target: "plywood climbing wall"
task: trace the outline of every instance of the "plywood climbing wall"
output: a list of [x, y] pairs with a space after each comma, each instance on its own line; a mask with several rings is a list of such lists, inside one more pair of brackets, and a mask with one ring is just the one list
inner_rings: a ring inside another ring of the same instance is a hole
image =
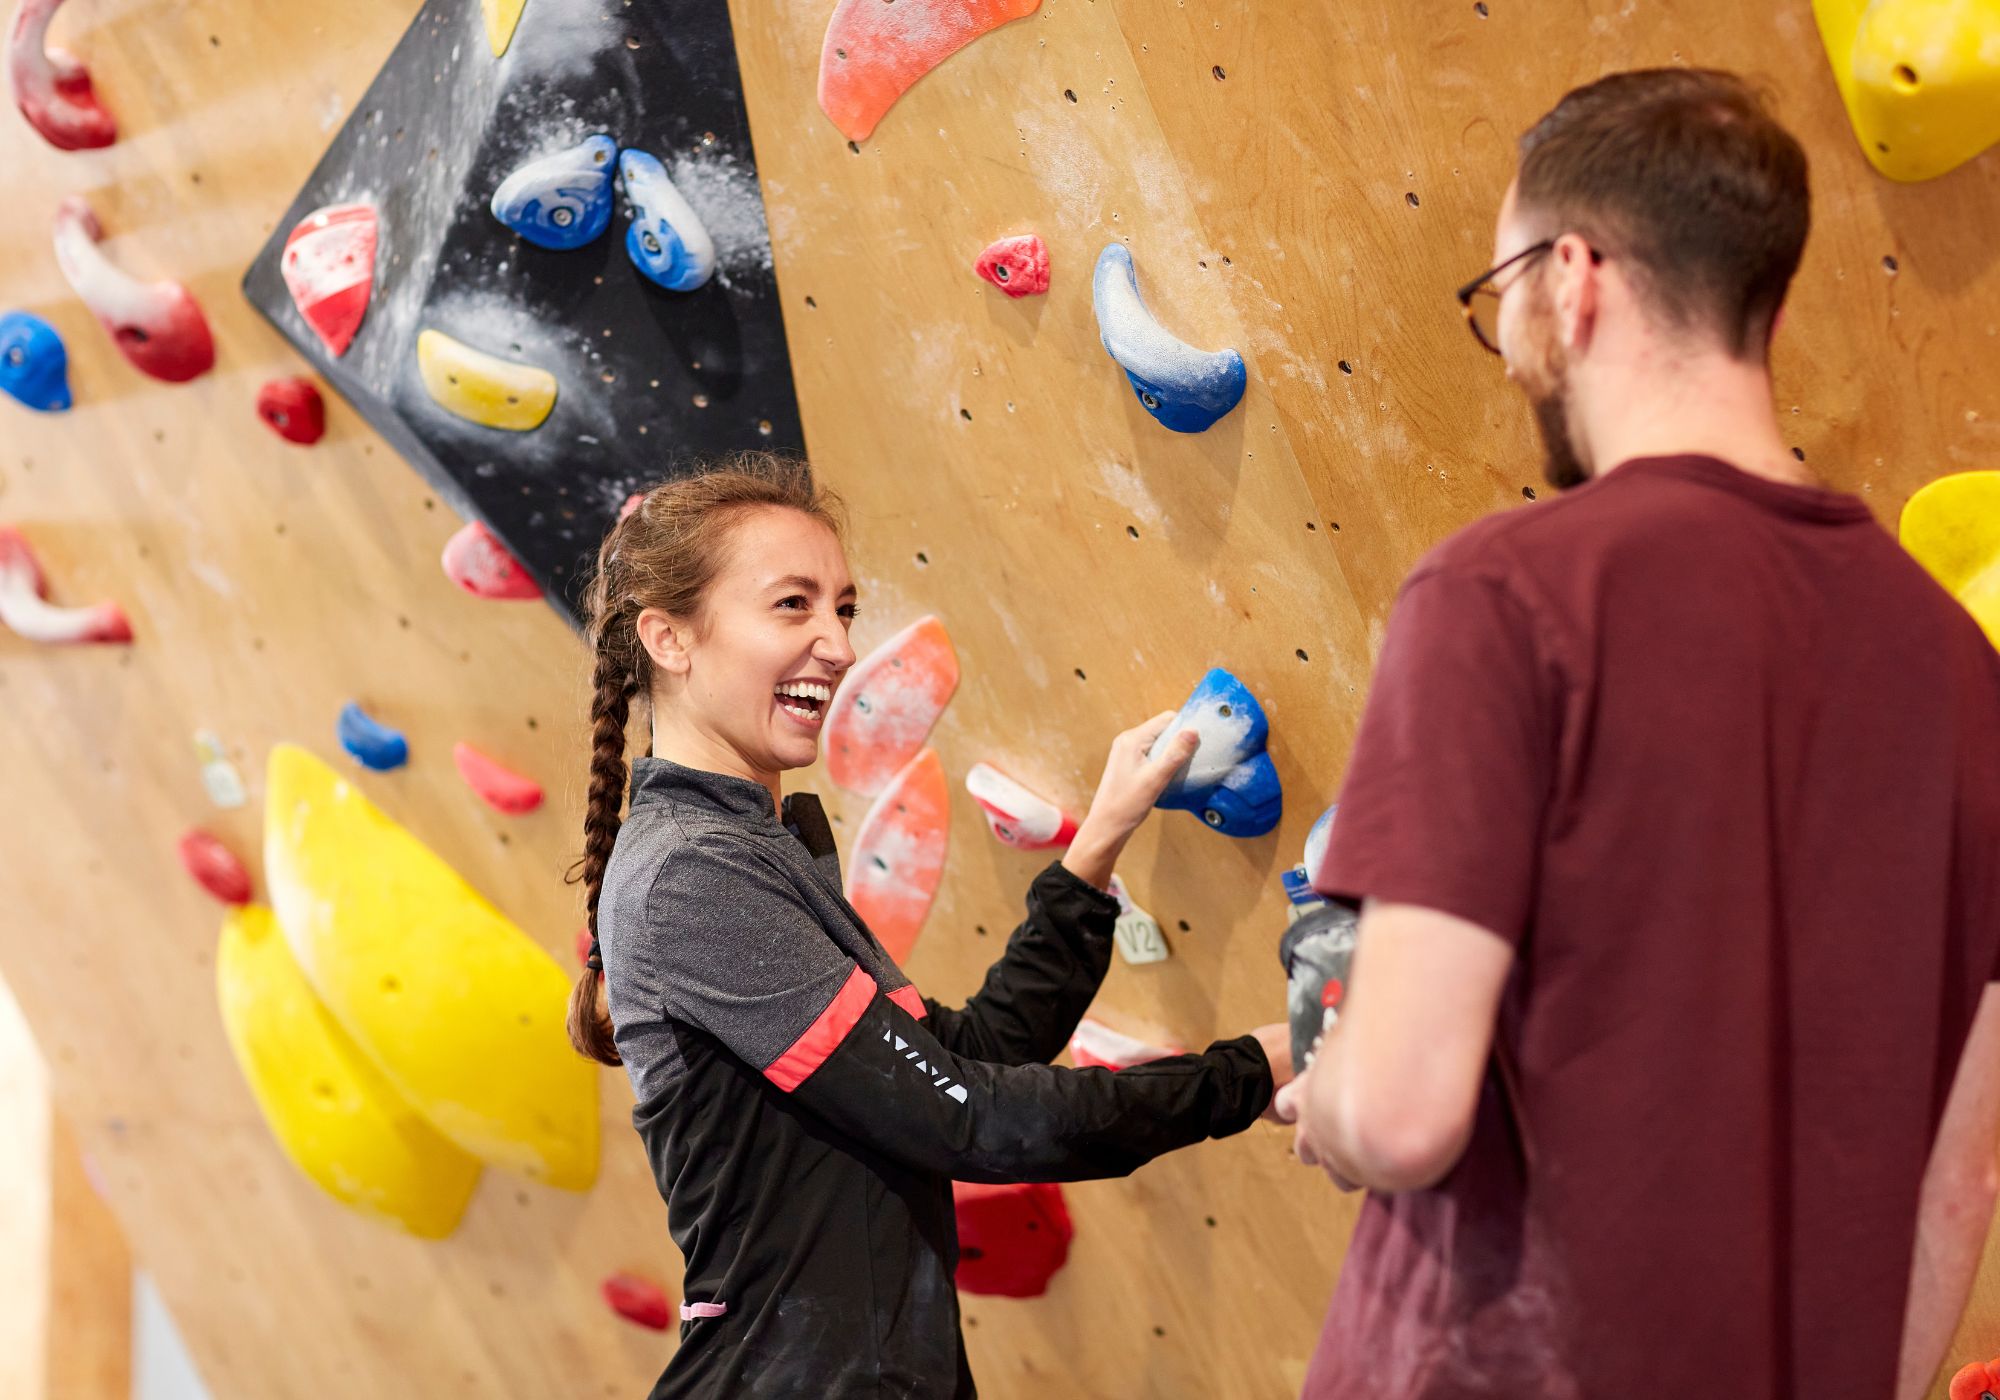
[[[1529, 418], [1459, 323], [1449, 290], [1484, 266], [1515, 135], [1567, 88], [1611, 68], [1678, 61], [1747, 68], [1767, 79], [1814, 156], [1817, 226], [1778, 351], [1778, 388], [1792, 442], [1830, 483], [1863, 493], [1887, 522], [1922, 482], [2000, 457], [2000, 161], [1990, 155], [1930, 184], [1886, 184], [1857, 151], [1804, 2], [1611, 4], [1060, 0], [970, 46], [917, 86], [853, 149], [814, 101], [828, 0], [731, 6], [807, 446], [853, 507], [864, 646], [928, 611], [948, 623], [966, 675], [935, 739], [954, 785], [951, 859], [910, 971], [936, 997], [971, 991], [1039, 861], [993, 843], [957, 782], [980, 759], [1080, 808], [1115, 729], [1179, 702], [1207, 666], [1226, 663], [1265, 700], [1290, 806], [1276, 835], [1239, 844], [1165, 813], [1136, 840], [1123, 872], [1174, 943], [1166, 964], [1113, 970], [1100, 1011], [1121, 1028], [1197, 1043], [1280, 1016], [1278, 874], [1337, 785], [1390, 599], [1410, 562], [1456, 525], [1523, 500], [1538, 480]], [[198, 821], [254, 853], [262, 755], [280, 739], [331, 753], [334, 712], [357, 698], [410, 734], [415, 761], [363, 787], [565, 961], [577, 908], [558, 878], [580, 845], [585, 657], [552, 610], [472, 601], [441, 577], [435, 557], [458, 520], [344, 405], [309, 452], [266, 434], [250, 408], [259, 381], [297, 367], [236, 283], [415, 10], [390, 0], [321, 7], [71, 0], [55, 36], [88, 59], [123, 133], [108, 151], [59, 156], [8, 115], [0, 124], [0, 302], [46, 316], [69, 341], [78, 408], [43, 419], [0, 401], [0, 517], [30, 534], [63, 600], [120, 599], [138, 635], [131, 649], [43, 651], [0, 636], [5, 862], [0, 865], [0, 962], [41, 1042], [59, 1101], [218, 1396], [641, 1394], [672, 1343], [611, 1318], [594, 1288], [614, 1268], [678, 1277], [619, 1076], [603, 1077], [604, 1173], [584, 1197], [487, 1175], [457, 1236], [430, 1245], [391, 1234], [322, 1197], [279, 1156], [228, 1056], [214, 1005], [215, 908], [175, 866], [173, 838]], [[1266, 1127], [1069, 1195], [1078, 1238], [1045, 1299], [969, 1302], [968, 1337], [986, 1395], [1279, 1397], [1296, 1391], [1353, 1212]], [[215, 373], [173, 389], [134, 375], [62, 286], [45, 237], [58, 198], [88, 192], [122, 266], [185, 280], [206, 305], [221, 349]], [[1186, 340], [1242, 352], [1251, 384], [1242, 406], [1202, 437], [1171, 437], [1150, 419], [1098, 347], [1086, 277], [1100, 246], [1127, 243], [1152, 306]], [[464, 737], [547, 782], [552, 801], [530, 817], [499, 818], [468, 797], [444, 757]], [[989, 240], [1032, 230], [1052, 249], [1051, 293], [1011, 302], [969, 270]], [[218, 813], [204, 797], [189, 740], [198, 727], [218, 733], [252, 782], [251, 808]], [[1989, 1257], [1960, 1354], [2000, 1352], [2000, 1280]], [[851, 834], [863, 805], [807, 773]]]

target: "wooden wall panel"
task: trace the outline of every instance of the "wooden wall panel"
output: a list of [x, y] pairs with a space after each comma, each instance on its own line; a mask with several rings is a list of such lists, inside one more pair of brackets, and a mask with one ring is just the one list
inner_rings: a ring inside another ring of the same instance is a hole
[[[1171, 963], [1112, 972], [1105, 1014], [1197, 1042], [1280, 1015], [1277, 875], [1338, 783], [1384, 617], [1402, 573], [1437, 538], [1539, 482], [1528, 416], [1459, 324], [1448, 290], [1485, 264], [1515, 134], [1568, 86], [1607, 68], [1673, 60], [1764, 67], [1815, 159], [1819, 224], [1780, 347], [1780, 387], [1809, 463], [1892, 516], [1915, 485], [1996, 456], [1999, 164], [1993, 156], [1927, 186], [1892, 188], [1868, 170], [1846, 129], [1805, 2], [1623, 6], [1604, 1], [1338, 5], [1251, 0], [1062, 0], [970, 47], [914, 89], [852, 153], [812, 97], [827, 0], [732, 5], [810, 449], [852, 505], [863, 646], [932, 610], [953, 630], [966, 678], [936, 740], [954, 781], [982, 757], [1081, 808], [1113, 731], [1179, 701], [1207, 665], [1230, 664], [1268, 703], [1289, 812], [1275, 837], [1238, 844], [1164, 813], [1136, 841], [1124, 871], [1176, 944]], [[0, 959], [48, 1056], [57, 1093], [216, 1395], [641, 1394], [671, 1344], [608, 1318], [594, 1284], [621, 1266], [679, 1277], [618, 1075], [604, 1077], [605, 1176], [586, 1198], [488, 1176], [458, 1236], [431, 1246], [401, 1239], [326, 1201], [280, 1158], [230, 1062], [213, 1006], [214, 909], [174, 865], [173, 837], [200, 821], [254, 853], [262, 753], [281, 738], [331, 753], [334, 711], [356, 697], [410, 733], [416, 763], [362, 785], [567, 963], [577, 904], [557, 878], [580, 844], [586, 657], [552, 612], [467, 600], [440, 575], [435, 554], [457, 522], [342, 404], [319, 448], [292, 449], [254, 421], [254, 387], [289, 356], [235, 293], [235, 279], [415, 8], [386, 0], [323, 9], [223, 1], [71, 0], [57, 33], [88, 59], [127, 133], [109, 152], [62, 157], [0, 119], [0, 302], [47, 315], [68, 338], [80, 407], [57, 419], [0, 404], [0, 516], [30, 533], [63, 600], [122, 599], [140, 636], [131, 651], [45, 652], [0, 636], [0, 771], [7, 774]], [[1077, 1247], [1045, 1300], [969, 1302], [970, 1344], [987, 1395], [1269, 1397], [1295, 1392], [1344, 1246], [1352, 1205], [1288, 1161], [1286, 1135], [1267, 1127], [1071, 1193]], [[217, 328], [222, 362], [207, 380], [171, 389], [131, 373], [59, 281], [45, 233], [58, 198], [91, 192], [124, 266], [190, 281]], [[1191, 342], [1238, 347], [1252, 371], [1244, 405], [1204, 437], [1174, 438], [1146, 417], [1098, 345], [1087, 292], [1091, 260], [1109, 238], [1129, 239], [1149, 305]], [[946, 886], [910, 970], [927, 992], [951, 998], [975, 987], [1039, 861], [994, 844], [961, 792]], [[527, 819], [499, 819], [470, 800], [445, 758], [462, 737], [545, 779], [552, 801]], [[1054, 252], [1052, 293], [1011, 303], [969, 273], [990, 238], [1034, 229]], [[218, 815], [203, 799], [188, 738], [197, 726], [223, 734], [253, 784], [252, 810]], [[1991, 1256], [1962, 1345], [2000, 1350], [2000, 1275]], [[806, 774], [850, 833], [864, 806]]]

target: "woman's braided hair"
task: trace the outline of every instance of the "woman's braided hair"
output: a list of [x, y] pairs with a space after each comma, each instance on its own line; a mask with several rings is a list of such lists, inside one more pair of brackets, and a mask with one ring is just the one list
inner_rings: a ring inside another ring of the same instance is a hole
[[592, 746], [583, 853], [569, 878], [584, 885], [591, 953], [569, 999], [568, 1032], [579, 1053], [607, 1065], [621, 1064], [603, 986], [598, 914], [603, 877], [620, 828], [627, 789], [626, 732], [633, 696], [651, 697], [652, 665], [635, 629], [639, 613], [650, 608], [699, 623], [705, 596], [723, 562], [731, 532], [741, 519], [758, 508], [789, 508], [842, 532], [839, 499], [816, 483], [805, 461], [773, 453], [745, 452], [654, 487], [635, 499], [604, 539], [587, 595], [588, 638], [593, 648]]

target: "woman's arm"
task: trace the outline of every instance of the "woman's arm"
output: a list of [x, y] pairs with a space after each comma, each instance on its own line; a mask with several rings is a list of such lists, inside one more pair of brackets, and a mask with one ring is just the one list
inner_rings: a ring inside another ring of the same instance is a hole
[[1168, 711], [1115, 738], [1092, 806], [1062, 860], [1039, 875], [1027, 895], [1027, 913], [979, 991], [959, 1010], [925, 999], [930, 1029], [940, 1045], [954, 1053], [1002, 1065], [1047, 1064], [1063, 1049], [1094, 998], [1110, 965], [1117, 912], [1117, 901], [1105, 891], [1126, 842], [1196, 746], [1192, 732], [1179, 736], [1155, 759], [1147, 753], [1175, 715]]
[[1014, 931], [1001, 958], [990, 967], [981, 989], [958, 1010], [925, 998], [927, 1025], [940, 1045], [955, 1054], [1003, 1065], [1046, 1064], [1059, 1054], [1096, 995], [1110, 965], [1118, 906], [1113, 896], [1079, 878], [1064, 864], [1051, 864], [1033, 882], [1026, 897], [1026, 917]]

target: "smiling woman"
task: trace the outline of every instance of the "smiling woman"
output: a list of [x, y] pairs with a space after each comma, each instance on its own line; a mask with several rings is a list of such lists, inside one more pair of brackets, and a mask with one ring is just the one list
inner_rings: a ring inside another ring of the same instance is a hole
[[[1246, 1129], [1289, 1076], [1288, 1031], [1279, 1025], [1122, 1074], [1052, 1067], [1108, 972], [1120, 905], [1108, 891], [1118, 853], [1196, 746], [1193, 730], [1169, 735], [1170, 711], [1116, 738], [1097, 795], [1065, 854], [1030, 886], [1025, 919], [971, 1001], [953, 1008], [922, 997], [896, 962], [912, 933], [896, 889], [918, 864], [909, 851], [939, 832], [948, 791], [935, 752], [926, 751], [886, 790], [857, 838], [850, 900], [826, 816], [811, 793], [783, 796], [781, 774], [811, 765], [842, 690], [879, 696], [847, 638], [857, 607], [834, 504], [799, 462], [761, 455], [654, 488], [605, 540], [590, 602], [597, 655], [594, 750], [583, 864], [593, 942], [571, 1002], [571, 1039], [586, 1056], [625, 1067], [636, 1094], [634, 1118], [687, 1263], [682, 1342], [653, 1394], [683, 1397], [758, 1393], [873, 1397], [889, 1375], [911, 1379], [898, 1393], [935, 1400], [974, 1394], [957, 1312], [953, 1181], [1048, 1182], [1124, 1175], [1162, 1152]], [[648, 701], [652, 752], [626, 766], [625, 721], [635, 693]]]

